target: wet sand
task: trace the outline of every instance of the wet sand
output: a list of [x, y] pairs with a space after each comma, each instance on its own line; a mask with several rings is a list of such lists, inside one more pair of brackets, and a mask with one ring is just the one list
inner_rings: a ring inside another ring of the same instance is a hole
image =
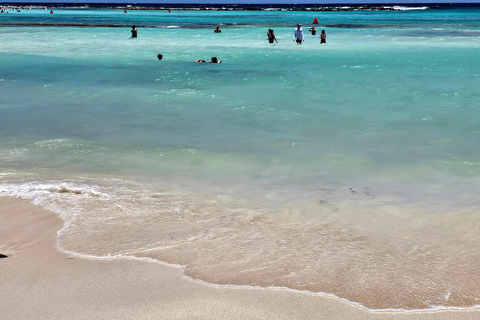
[[431, 319], [480, 319], [480, 310], [455, 310], [431, 312], [372, 312], [336, 298], [278, 289], [267, 289], [228, 287], [217, 287], [193, 281], [183, 276], [181, 269], [155, 262], [121, 259], [109, 260], [89, 259], [67, 254], [57, 249], [55, 243], [58, 230], [62, 228], [62, 221], [54, 214], [30, 203], [29, 201], [0, 196], [0, 253], [9, 256], [0, 260], [0, 299], [2, 307], [0, 319], [396, 319], [426, 320]]

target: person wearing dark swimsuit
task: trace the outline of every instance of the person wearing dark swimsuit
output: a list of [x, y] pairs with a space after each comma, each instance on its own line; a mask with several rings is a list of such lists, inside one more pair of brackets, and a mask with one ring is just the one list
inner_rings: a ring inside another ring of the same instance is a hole
[[269, 29], [267, 33], [267, 35], [269, 43], [274, 43], [275, 40], [278, 43], [274, 34], [274, 31], [271, 29]]
[[319, 38], [321, 39], [321, 43], [320, 41], [321, 44], [326, 43], [326, 35], [325, 30], [322, 30], [321, 35]]

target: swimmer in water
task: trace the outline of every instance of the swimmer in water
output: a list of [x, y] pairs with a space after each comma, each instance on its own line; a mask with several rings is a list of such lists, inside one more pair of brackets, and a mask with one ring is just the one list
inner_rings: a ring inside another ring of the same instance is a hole
[[132, 25], [132, 31], [131, 29], [132, 37], [133, 38], [137, 38], [137, 30], [135, 26], [136, 25]]
[[216, 57], [212, 57], [210, 61], [208, 62], [211, 63], [221, 63], [222, 61], [217, 60], [217, 58]]

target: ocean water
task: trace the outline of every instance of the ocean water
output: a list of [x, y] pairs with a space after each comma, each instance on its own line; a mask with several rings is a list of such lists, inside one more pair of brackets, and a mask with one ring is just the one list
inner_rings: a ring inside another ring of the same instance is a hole
[[[57, 213], [66, 223], [58, 235], [58, 247], [65, 251], [98, 258], [148, 258], [183, 266], [186, 276], [212, 284], [286, 288], [334, 295], [373, 310], [404, 310], [478, 307], [480, 303], [480, 150], [477, 145], [480, 137], [480, 8], [461, 7], [418, 7], [413, 10], [326, 12], [286, 11], [131, 11], [96, 9], [23, 10], [0, 14], [0, 195], [22, 197]], [[308, 31], [315, 16], [319, 19], [318, 31], [325, 29], [328, 43], [322, 46]], [[302, 23], [306, 40], [300, 47], [292, 41], [295, 24]], [[267, 28], [273, 28], [279, 43], [269, 44], [266, 37]], [[215, 55], [222, 64], [194, 63], [196, 59], [210, 60]], [[130, 39], [131, 24], [138, 26], [138, 39]], [[222, 34], [212, 33], [216, 25], [221, 25]]]

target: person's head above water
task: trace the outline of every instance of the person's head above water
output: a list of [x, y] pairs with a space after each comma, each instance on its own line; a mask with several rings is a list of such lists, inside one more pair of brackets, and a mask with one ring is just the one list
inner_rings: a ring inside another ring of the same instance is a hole
[[162, 60], [163, 56], [162, 54], [158, 54], [157, 56], [158, 60]]
[[211, 57], [211, 61], [212, 63], [216, 63], [218, 61], [216, 57]]

